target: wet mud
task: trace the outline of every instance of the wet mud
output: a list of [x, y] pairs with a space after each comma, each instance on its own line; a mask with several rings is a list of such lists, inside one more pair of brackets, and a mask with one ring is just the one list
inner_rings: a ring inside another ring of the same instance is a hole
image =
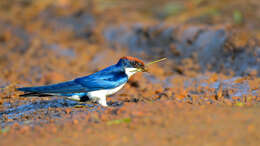
[[[74, 2], [69, 0], [49, 1], [34, 1], [14, 0], [14, 2], [0, 2], [0, 128], [0, 145], [128, 145], [257, 145], [259, 141], [260, 76], [260, 26], [257, 22], [260, 13], [251, 14], [242, 10], [255, 5], [252, 9], [260, 8], [259, 2], [229, 1], [221, 1], [217, 4], [209, 1], [185, 1], [181, 2], [164, 0], [159, 4], [155, 1], [136, 2], [136, 3], [112, 1], [85, 1], [81, 0]], [[149, 73], [138, 73], [131, 78], [122, 90], [107, 99], [109, 107], [103, 107], [89, 101], [85, 102], [77, 102], [58, 97], [18, 97], [22, 93], [15, 90], [15, 87], [45, 85], [69, 80], [92, 73], [116, 63], [119, 58], [126, 55], [138, 57], [146, 62], [166, 57], [166, 61], [149, 66]]]

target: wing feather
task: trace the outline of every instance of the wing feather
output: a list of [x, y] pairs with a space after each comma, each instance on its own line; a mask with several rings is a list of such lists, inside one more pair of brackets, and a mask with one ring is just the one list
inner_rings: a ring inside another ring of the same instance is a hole
[[126, 74], [115, 66], [111, 66], [101, 71], [95, 73], [88, 76], [82, 77], [71, 81], [54, 84], [45, 86], [31, 87], [17, 88], [17, 90], [22, 91], [28, 93], [75, 93], [88, 92], [103, 89], [111, 89], [117, 87], [126, 82], [127, 82], [128, 78]]

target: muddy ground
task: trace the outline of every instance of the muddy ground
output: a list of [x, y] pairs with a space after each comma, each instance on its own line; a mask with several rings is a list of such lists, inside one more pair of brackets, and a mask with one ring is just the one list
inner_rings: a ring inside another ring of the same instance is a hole
[[[56, 1], [48, 0], [14, 0], [0, 2], [0, 127], [0, 145], [128, 145], [256, 145], [260, 144], [260, 42], [260, 2], [256, 0], [242, 1], [222, 0], [218, 1], [200, 0], [171, 1], [167, 0], [121, 1], [99, 0], [95, 1], [79, 0], [60, 0]], [[84, 102], [80, 103], [57, 97], [35, 97], [27, 98], [18, 96], [23, 93], [15, 91], [15, 87], [43, 85], [60, 82], [89, 74], [116, 63], [119, 58], [126, 55], [137, 57], [147, 62], [161, 58], [167, 57], [166, 61], [149, 66], [149, 73], [139, 73], [133, 76], [120, 92], [108, 98], [109, 108], [102, 107], [91, 102]]]

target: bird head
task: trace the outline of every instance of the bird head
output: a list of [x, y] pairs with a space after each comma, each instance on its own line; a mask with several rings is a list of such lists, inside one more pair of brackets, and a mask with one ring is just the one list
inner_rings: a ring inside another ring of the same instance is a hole
[[120, 59], [118, 63], [120, 65], [124, 67], [126, 74], [131, 76], [133, 74], [137, 72], [147, 72], [147, 69], [144, 63], [144, 62], [137, 58], [128, 56], [127, 56], [120, 58]]

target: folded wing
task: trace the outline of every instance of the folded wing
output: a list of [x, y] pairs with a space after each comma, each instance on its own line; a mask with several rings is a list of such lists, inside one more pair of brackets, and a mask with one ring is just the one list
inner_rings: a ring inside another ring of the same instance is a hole
[[[99, 72], [91, 75], [75, 79], [75, 80], [45, 86], [31, 87], [17, 88], [17, 90], [22, 91], [26, 93], [39, 93], [52, 94], [71, 93], [78, 93], [94, 91], [102, 89], [111, 89], [117, 87], [126, 82], [127, 82], [128, 79], [125, 73], [120, 71], [117, 72], [113, 70], [106, 69], [104, 70]], [[113, 71], [113, 73], [110, 72]]]

